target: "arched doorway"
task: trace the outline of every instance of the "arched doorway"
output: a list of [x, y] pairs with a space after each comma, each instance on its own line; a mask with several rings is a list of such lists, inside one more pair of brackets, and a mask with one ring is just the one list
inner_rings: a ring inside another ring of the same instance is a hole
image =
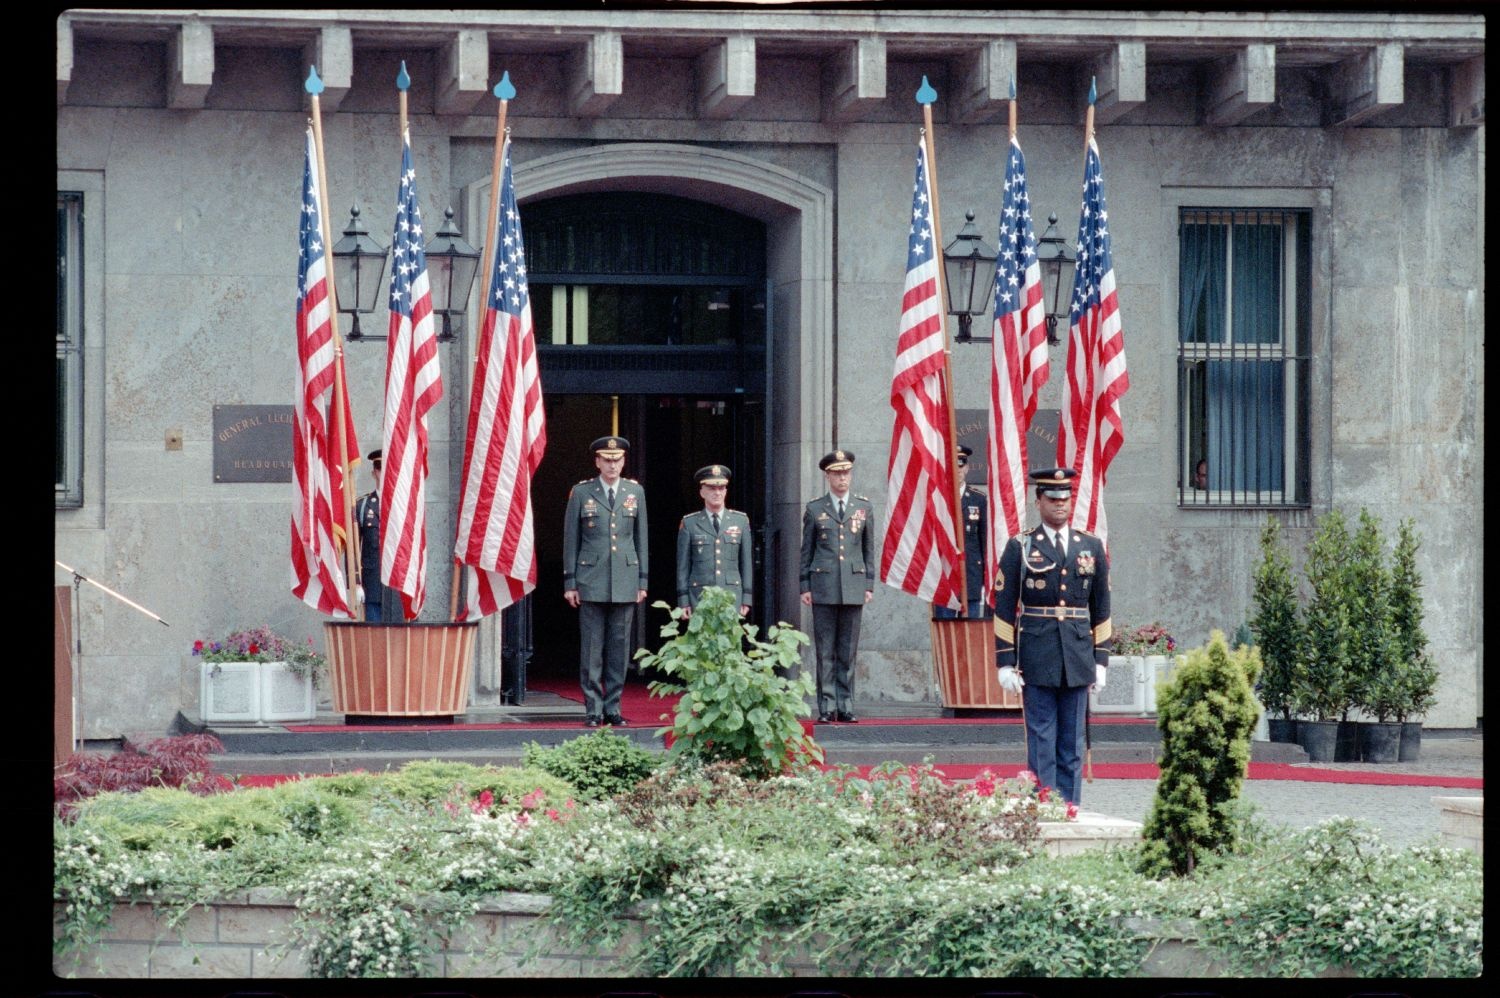
[[721, 207], [661, 193], [592, 192], [533, 201], [524, 206], [529, 282], [549, 433], [548, 452], [532, 486], [537, 515], [538, 591], [544, 595], [530, 604], [535, 645], [529, 674], [536, 679], [577, 676], [577, 614], [552, 595], [561, 593], [561, 518], [571, 486], [596, 474], [587, 445], [596, 437], [617, 432], [633, 442], [625, 473], [647, 487], [650, 595], [637, 620], [637, 644], [654, 647], [666, 614], [649, 603], [675, 600], [675, 537], [679, 517], [702, 506], [692, 472], [707, 463], [728, 463], [734, 471], [730, 502], [757, 523], [757, 610], [772, 603], [764, 556], [770, 476], [764, 223]]

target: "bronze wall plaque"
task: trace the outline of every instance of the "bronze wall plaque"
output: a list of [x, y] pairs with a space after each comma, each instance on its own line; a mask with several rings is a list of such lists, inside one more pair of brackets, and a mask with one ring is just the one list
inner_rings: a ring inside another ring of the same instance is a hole
[[292, 405], [214, 405], [213, 410], [213, 470], [215, 483], [284, 483], [293, 481], [292, 433], [293, 409]]
[[[983, 487], [987, 480], [988, 456], [988, 410], [955, 408], [955, 418], [958, 442], [971, 448], [973, 453], [969, 460], [967, 481], [972, 485]], [[1028, 471], [1055, 467], [1060, 409], [1037, 409], [1027, 435]]]

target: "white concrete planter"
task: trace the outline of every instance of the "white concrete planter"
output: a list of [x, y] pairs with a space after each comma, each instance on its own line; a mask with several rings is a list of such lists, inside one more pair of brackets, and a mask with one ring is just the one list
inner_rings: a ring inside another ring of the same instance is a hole
[[203, 721], [210, 723], [235, 723], [258, 724], [291, 721], [311, 721], [315, 715], [314, 689], [311, 680], [297, 677], [286, 662], [224, 662], [220, 663], [200, 663], [200, 702]]

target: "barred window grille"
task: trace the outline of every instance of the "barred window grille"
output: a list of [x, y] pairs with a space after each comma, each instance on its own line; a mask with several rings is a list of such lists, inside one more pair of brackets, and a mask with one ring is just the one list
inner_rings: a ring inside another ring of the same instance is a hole
[[1186, 208], [1181, 211], [1179, 235], [1179, 507], [1305, 507], [1308, 503], [1308, 426], [1309, 212], [1298, 210]]
[[83, 505], [83, 355], [82, 192], [61, 192], [57, 193], [57, 316], [55, 397], [56, 411], [56, 450], [55, 507], [76, 508]]

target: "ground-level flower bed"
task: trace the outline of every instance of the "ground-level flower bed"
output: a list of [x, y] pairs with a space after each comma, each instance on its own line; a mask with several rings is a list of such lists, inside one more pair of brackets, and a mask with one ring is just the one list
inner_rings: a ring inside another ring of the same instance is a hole
[[765, 780], [747, 780], [722, 766], [661, 772], [610, 798], [590, 800], [545, 773], [424, 762], [387, 775], [353, 774], [204, 797], [164, 790], [97, 796], [55, 825], [56, 970], [80, 976], [674, 976], [678, 975], [1149, 976], [1172, 949], [1161, 938], [1196, 939], [1198, 973], [1312, 976], [1340, 967], [1363, 976], [1476, 976], [1482, 968], [1482, 858], [1433, 845], [1391, 851], [1368, 829], [1343, 820], [1301, 833], [1269, 831], [1249, 821], [1238, 853], [1202, 864], [1191, 878], [1150, 879], [1137, 873], [1138, 850], [1130, 846], [1073, 856], [1048, 856], [1035, 787], [952, 785], [922, 768], [892, 767], [869, 778], [807, 772]]

